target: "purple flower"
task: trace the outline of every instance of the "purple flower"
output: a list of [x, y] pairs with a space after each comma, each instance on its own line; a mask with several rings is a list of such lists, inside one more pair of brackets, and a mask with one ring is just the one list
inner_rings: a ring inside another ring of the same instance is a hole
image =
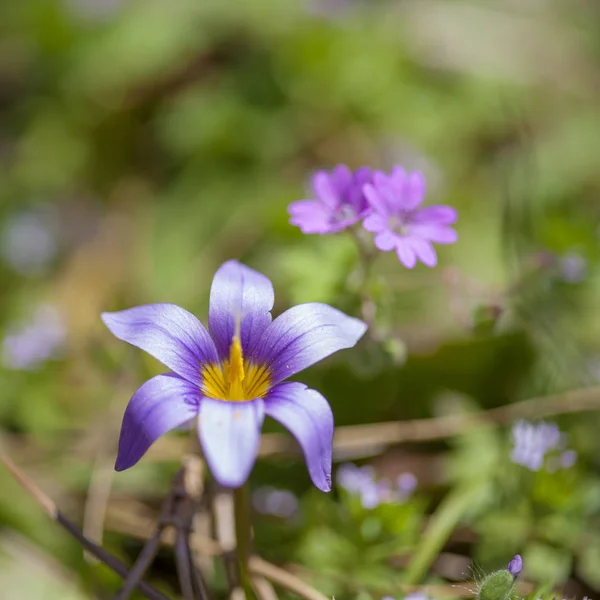
[[522, 420], [515, 423], [512, 430], [513, 446], [511, 453], [511, 460], [515, 463], [526, 467], [532, 471], [540, 471], [546, 462], [546, 469], [552, 471], [562, 468], [568, 468], [574, 465], [578, 454], [572, 450], [565, 450], [559, 457], [553, 456], [547, 464], [546, 457], [550, 452], [556, 455], [556, 451], [563, 450], [565, 443], [565, 437], [560, 431], [556, 424], [543, 422], [535, 424]]
[[41, 273], [54, 259], [60, 248], [59, 230], [55, 215], [47, 206], [37, 210], [12, 216], [7, 222], [0, 235], [0, 252], [5, 262], [17, 272], [23, 275], [36, 275]]
[[523, 564], [522, 557], [517, 553], [511, 560], [508, 565], [507, 569], [513, 577], [516, 579], [522, 570]]
[[382, 504], [393, 503], [403, 503], [410, 497], [416, 486], [416, 478], [411, 473], [404, 473], [398, 476], [395, 489], [387, 478], [376, 480], [375, 470], [369, 466], [358, 467], [351, 463], [343, 463], [337, 471], [337, 484], [348, 492], [359, 496], [363, 508], [372, 509]]
[[572, 467], [576, 464], [578, 456], [576, 450], [567, 450], [561, 454], [559, 458], [560, 468], [567, 469]]
[[375, 244], [378, 249], [384, 251], [395, 250], [399, 259], [406, 268], [413, 268], [419, 260], [429, 267], [437, 265], [437, 256], [431, 243], [450, 244], [457, 241], [457, 233], [449, 226], [456, 222], [457, 212], [451, 207], [442, 205], [419, 208], [425, 196], [425, 179], [420, 172], [407, 173], [400, 167], [395, 167], [389, 176], [382, 172], [374, 172], [373, 183], [365, 185], [364, 192], [373, 210], [364, 220], [363, 225], [366, 230], [375, 233]]
[[271, 515], [282, 518], [291, 518], [298, 510], [299, 503], [297, 498], [291, 491], [277, 489], [270, 486], [265, 486], [257, 489], [252, 495], [253, 505], [256, 510], [263, 514]]
[[397, 477], [396, 484], [397, 492], [400, 497], [406, 499], [412, 495], [417, 486], [417, 479], [415, 475], [409, 472], [404, 472]]
[[573, 284], [582, 282], [586, 278], [587, 264], [586, 259], [578, 253], [570, 252], [563, 255], [559, 262], [559, 272], [562, 279], [567, 283]]
[[30, 323], [10, 331], [3, 341], [3, 363], [8, 369], [23, 370], [32, 370], [38, 368], [47, 360], [59, 354], [63, 349], [66, 342], [67, 332], [63, 319], [55, 307], [51, 305], [42, 305], [36, 311]]
[[347, 228], [361, 220], [370, 210], [363, 191], [364, 185], [371, 181], [371, 169], [363, 166], [353, 173], [346, 165], [337, 165], [331, 173], [320, 171], [316, 172], [313, 178], [313, 190], [316, 199], [302, 200], [291, 203], [288, 208], [291, 224], [299, 227], [304, 234], [323, 234], [337, 232]]
[[192, 314], [173, 304], [153, 304], [102, 315], [104, 322], [115, 336], [144, 350], [159, 360], [174, 372], [157, 376], [144, 383], [133, 396], [124, 414], [115, 469], [120, 471], [135, 465], [159, 436], [196, 418], [201, 447], [212, 473], [221, 484], [233, 488], [241, 486], [249, 476], [256, 458], [264, 416], [268, 415], [288, 428], [302, 447], [311, 479], [320, 490], [329, 491], [331, 487], [331, 472], [333, 417], [330, 407], [322, 395], [300, 383], [283, 381], [336, 351], [354, 346], [367, 329], [365, 324], [325, 304], [311, 303], [293, 307], [274, 320], [270, 317], [275, 295], [270, 280], [263, 275], [235, 261], [228, 261], [219, 268], [212, 283], [207, 330]]

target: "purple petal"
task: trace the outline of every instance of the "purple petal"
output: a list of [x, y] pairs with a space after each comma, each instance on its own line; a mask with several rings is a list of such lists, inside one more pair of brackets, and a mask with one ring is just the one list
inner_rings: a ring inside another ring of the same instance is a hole
[[333, 169], [330, 180], [339, 200], [350, 186], [352, 181], [353, 175], [348, 166], [340, 164]]
[[[372, 178], [372, 170], [368, 167], [362, 167], [353, 173], [352, 183], [347, 194], [347, 200], [354, 208], [357, 213], [364, 213], [371, 210], [364, 193], [363, 189], [366, 184], [371, 182]], [[361, 214], [362, 218], [366, 214]]]
[[375, 246], [382, 251], [389, 251], [395, 248], [401, 238], [396, 234], [388, 230], [389, 231], [383, 231], [377, 234], [374, 239]]
[[333, 210], [337, 208], [340, 199], [339, 194], [333, 183], [331, 175], [325, 171], [317, 171], [313, 178], [313, 188], [317, 199]]
[[426, 191], [426, 182], [424, 176], [419, 172], [414, 172], [409, 174], [406, 178], [402, 192], [404, 202], [403, 203], [403, 207], [407, 210], [413, 210], [419, 206], [423, 202]]
[[372, 180], [373, 174], [373, 170], [369, 167], [361, 167], [355, 171], [353, 177], [354, 183], [361, 187], [368, 183]]
[[251, 357], [255, 363], [268, 365], [272, 373], [271, 381], [273, 385], [295, 374], [339, 350], [354, 346], [368, 328], [362, 321], [351, 317], [327, 305], [318, 303], [308, 303], [291, 308], [275, 319], [263, 335]]
[[334, 425], [333, 414], [327, 401], [322, 395], [300, 383], [292, 382], [287, 382], [278, 385], [270, 391], [265, 400], [265, 413], [279, 422], [293, 434], [302, 448], [309, 473], [312, 481], [320, 490], [327, 492], [331, 490], [332, 448]]
[[164, 374], [155, 377], [145, 382], [132, 397], [126, 409], [123, 419], [120, 436], [118, 454], [115, 467], [118, 472], [134, 466], [157, 439], [165, 433], [180, 426], [197, 415], [200, 398], [199, 389], [188, 381], [174, 374]]
[[298, 226], [304, 234], [321, 234], [330, 233], [332, 227], [331, 223], [333, 214], [331, 209], [321, 201], [313, 200], [301, 200], [291, 203], [288, 207], [288, 211], [291, 217], [290, 224]]
[[262, 426], [264, 418], [264, 406], [262, 398], [246, 402], [227, 402], [204, 397], [200, 402], [199, 425], [199, 439], [208, 465], [214, 477], [221, 485], [232, 488], [240, 487], [248, 478], [255, 462], [258, 451]]
[[427, 241], [416, 238], [410, 238], [410, 243], [418, 259], [429, 267], [434, 267], [437, 263], [437, 256], [435, 251], [431, 244]]
[[417, 258], [410, 242], [408, 238], [402, 237], [398, 242], [396, 248], [396, 252], [399, 259], [402, 264], [407, 268], [412, 269], [416, 264]]
[[401, 195], [398, 192], [391, 177], [380, 171], [376, 171], [373, 176], [373, 181], [375, 189], [389, 211], [393, 211], [399, 208], [403, 208]]
[[156, 358], [173, 371], [193, 383], [199, 385], [201, 381], [200, 370], [202, 364], [206, 362], [216, 362], [217, 353], [214, 343], [204, 327], [197, 318], [187, 311], [173, 304], [150, 304], [112, 313], [102, 313], [102, 319], [110, 331], [118, 338], [140, 348]]
[[370, 232], [375, 232], [375, 233], [389, 230], [389, 218], [377, 212], [376, 212], [369, 215], [364, 219], [363, 224], [364, 229]]
[[447, 226], [435, 224], [429, 225], [425, 224], [421, 225], [419, 224], [413, 225], [411, 224], [408, 228], [408, 232], [411, 236], [424, 239], [434, 243], [443, 244], [451, 244], [457, 242], [458, 236], [455, 230]]
[[221, 358], [227, 358], [235, 329], [236, 320], [240, 319], [242, 348], [245, 353], [254, 345], [271, 322], [271, 312], [274, 302], [274, 292], [270, 279], [234, 260], [230, 260], [223, 264], [216, 273], [213, 280], [210, 294], [209, 317], [209, 330]]
[[399, 191], [403, 191], [406, 182], [407, 176], [406, 170], [402, 166], [397, 165], [392, 168], [390, 178], [393, 184]]
[[436, 205], [423, 208], [414, 214], [412, 220], [415, 223], [437, 225], [450, 225], [456, 222], [457, 218], [457, 212], [453, 207], [442, 205]]
[[386, 199], [382, 196], [379, 190], [372, 184], [366, 184], [363, 189], [364, 194], [370, 206], [379, 214], [386, 217], [391, 214], [391, 208], [388, 204]]

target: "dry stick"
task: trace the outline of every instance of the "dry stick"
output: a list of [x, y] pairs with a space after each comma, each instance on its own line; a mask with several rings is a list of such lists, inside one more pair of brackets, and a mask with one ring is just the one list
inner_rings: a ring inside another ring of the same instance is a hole
[[206, 583], [194, 561], [192, 550], [189, 541], [189, 536], [187, 539], [187, 548], [188, 554], [192, 577], [192, 583], [195, 594], [202, 600], [210, 600], [211, 596], [210, 592]]
[[[0, 454], [0, 459], [22, 487], [52, 519], [60, 525], [78, 541], [83, 547], [116, 573], [125, 579], [129, 572], [127, 566], [108, 552], [85, 537], [79, 528], [72, 523], [63, 515], [59, 512], [54, 502], [39, 489], [29, 478], [25, 476], [7, 456]], [[166, 596], [147, 583], [139, 581], [136, 587], [150, 600], [170, 600]]]
[[173, 504], [173, 491], [171, 490], [167, 496], [160, 513], [157, 528], [153, 535], [145, 545], [121, 588], [115, 596], [115, 600], [127, 600], [135, 588], [139, 580], [143, 577], [159, 550], [163, 531], [170, 516]]
[[[336, 429], [334, 441], [334, 454], [343, 454], [346, 459], [352, 458], [352, 452], [359, 452], [360, 456], [365, 456], [365, 449], [370, 448], [377, 454], [387, 446], [404, 442], [417, 442], [437, 440], [461, 434], [476, 426], [484, 424], [499, 426], [508, 424], [515, 420], [525, 418], [543, 418], [557, 415], [591, 411], [600, 409], [600, 385], [554, 395], [535, 398], [473, 414], [452, 415], [436, 418], [381, 423], [377, 424], [340, 427]], [[265, 456], [297, 450], [295, 443], [286, 434], [269, 434], [262, 437], [261, 455]]]
[[[251, 556], [249, 560], [249, 568], [251, 576], [264, 578], [279, 586], [300, 596], [306, 600], [330, 600], [319, 592], [291, 573], [256, 556]], [[224, 548], [216, 541], [193, 532], [190, 537], [192, 549], [200, 553], [212, 555], [231, 556], [231, 551]], [[130, 535], [139, 539], [147, 539], [148, 533], [144, 531], [142, 524], [132, 526], [128, 521], [124, 520], [117, 525], [109, 520], [108, 527], [112, 530]], [[162, 543], [168, 545], [174, 545], [174, 539], [163, 536]], [[221, 514], [218, 516], [222, 519], [229, 513], [226, 508], [225, 515]], [[235, 587], [235, 582], [231, 588]]]
[[127, 600], [142, 578], [145, 574], [148, 568], [158, 552], [160, 547], [162, 530], [158, 529], [145, 545], [129, 573], [125, 579], [124, 583], [115, 596], [115, 600]]
[[[437, 418], [419, 419], [364, 425], [337, 427], [333, 444], [334, 460], [350, 460], [380, 454], [389, 446], [407, 442], [421, 442], [443, 439], [463, 433], [472, 427], [484, 424], [500, 426], [522, 418], [544, 418], [558, 415], [600, 410], [600, 385], [549, 396], [538, 397], [473, 414], [451, 415]], [[259, 457], [268, 457], [280, 454], [298, 454], [300, 449], [294, 439], [287, 434], [271, 433], [262, 436], [259, 451]], [[149, 450], [147, 459], [154, 460], [177, 459], [184, 450], [184, 446], [176, 438], [164, 438]]]
[[329, 600], [328, 598], [297, 577], [286, 570], [276, 566], [256, 556], [251, 556], [249, 563], [249, 568], [252, 575], [263, 577], [287, 590], [296, 594], [306, 600]]
[[185, 600], [194, 600], [195, 596], [192, 582], [191, 571], [191, 564], [189, 552], [189, 547], [186, 530], [178, 525], [175, 546], [176, 565], [181, 591]]
[[252, 576], [252, 581], [254, 589], [259, 599], [260, 600], [278, 600], [278, 597], [273, 587], [270, 582], [266, 579], [262, 577]]
[[[100, 428], [104, 434], [97, 440], [98, 448], [95, 458], [82, 520], [82, 530], [84, 535], [99, 545], [102, 545], [104, 524], [115, 472], [113, 466], [112, 443], [117, 441], [116, 433], [113, 428], [113, 423], [118, 421], [116, 412], [120, 410], [120, 403], [113, 400], [110, 405], [105, 423]], [[87, 554], [83, 556], [90, 562], [96, 560]]]
[[[82, 530], [85, 536], [94, 540], [99, 544], [102, 544], [103, 532], [105, 518], [113, 481], [114, 470], [105, 453], [100, 453], [95, 462], [92, 475], [89, 486], [87, 500], [84, 508]], [[90, 556], [86, 555], [85, 557], [90, 563], [96, 560]]]
[[[223, 560], [225, 564], [225, 572], [230, 596], [240, 586], [239, 575], [235, 558], [235, 536], [233, 512], [233, 499], [231, 493], [219, 491], [212, 497], [212, 511], [216, 537], [221, 548]], [[202, 544], [198, 543], [195, 533], [192, 538], [193, 547], [198, 547], [199, 551], [202, 551]], [[235, 593], [239, 596], [239, 591]]]
[[202, 600], [209, 600], [211, 595], [199, 568], [195, 564], [192, 550], [190, 544], [190, 535], [193, 530], [194, 517], [204, 489], [203, 479], [204, 465], [199, 455], [191, 454], [184, 457], [182, 477], [176, 489], [178, 493], [175, 514], [176, 536], [175, 547], [178, 573], [181, 581], [182, 592], [187, 599], [186, 593], [190, 593], [190, 597]]

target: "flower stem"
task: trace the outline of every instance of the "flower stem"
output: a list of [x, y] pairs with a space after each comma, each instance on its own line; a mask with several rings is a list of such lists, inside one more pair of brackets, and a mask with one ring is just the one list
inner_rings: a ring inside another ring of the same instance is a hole
[[368, 246], [364, 238], [358, 230], [351, 228], [349, 231], [358, 248], [358, 291], [361, 302], [361, 317], [366, 322], [369, 327], [369, 335], [374, 335], [376, 306], [369, 289], [369, 285], [372, 268], [377, 254], [372, 248]]
[[255, 595], [252, 587], [248, 563], [250, 552], [250, 538], [251, 534], [250, 511], [248, 484], [244, 485], [233, 490], [235, 531], [236, 539], [236, 555], [238, 564], [240, 583], [245, 593], [248, 600], [254, 599]]

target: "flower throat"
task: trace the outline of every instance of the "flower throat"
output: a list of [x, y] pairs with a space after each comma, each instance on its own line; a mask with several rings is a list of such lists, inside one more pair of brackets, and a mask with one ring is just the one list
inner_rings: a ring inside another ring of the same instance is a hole
[[204, 394], [209, 397], [221, 400], [235, 402], [252, 400], [259, 397], [264, 397], [270, 386], [270, 372], [267, 366], [260, 366], [245, 360], [243, 356], [243, 352], [239, 333], [235, 332], [229, 350], [229, 358], [219, 363], [208, 363], [202, 367], [203, 382], [202, 387]]

